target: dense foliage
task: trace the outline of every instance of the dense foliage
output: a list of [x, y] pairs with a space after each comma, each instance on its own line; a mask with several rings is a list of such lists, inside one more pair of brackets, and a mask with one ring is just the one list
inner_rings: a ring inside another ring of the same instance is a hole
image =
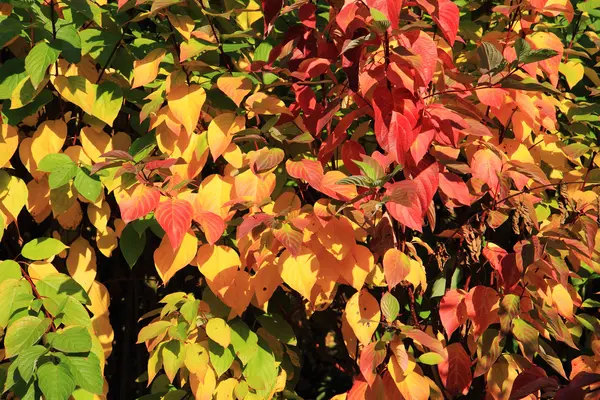
[[[464, 396], [497, 400], [522, 398], [593, 399], [600, 397], [600, 265], [598, 217], [600, 206], [600, 101], [600, 2], [596, 0], [455, 0], [261, 0], [4, 0], [0, 5], [0, 219], [2, 242], [0, 272], [0, 386], [6, 398], [64, 400], [142, 397], [146, 399], [448, 399]], [[159, 297], [151, 304], [137, 302], [140, 288]], [[132, 353], [144, 351], [142, 371]]]

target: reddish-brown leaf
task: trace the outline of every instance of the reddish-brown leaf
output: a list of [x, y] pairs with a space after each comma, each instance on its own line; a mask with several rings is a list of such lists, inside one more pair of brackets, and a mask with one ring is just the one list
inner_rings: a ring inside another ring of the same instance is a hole
[[448, 352], [448, 359], [438, 365], [438, 369], [442, 382], [447, 390], [452, 396], [456, 396], [459, 394], [467, 394], [472, 381], [471, 360], [460, 343], [452, 343], [446, 348]]
[[225, 229], [225, 223], [221, 217], [211, 212], [201, 211], [195, 214], [193, 218], [199, 223], [203, 230], [207, 240], [209, 244], [213, 245], [216, 241], [220, 239]]

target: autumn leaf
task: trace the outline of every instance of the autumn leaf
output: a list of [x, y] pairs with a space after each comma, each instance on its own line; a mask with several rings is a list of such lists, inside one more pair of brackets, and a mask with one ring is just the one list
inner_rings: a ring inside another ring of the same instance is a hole
[[407, 277], [410, 272], [410, 260], [407, 255], [397, 249], [393, 248], [386, 251], [383, 260], [383, 266], [389, 290], [391, 290], [398, 284]]
[[189, 136], [194, 132], [194, 131], [199, 119], [202, 108], [206, 99], [206, 93], [204, 89], [197, 85], [188, 86], [187, 84], [183, 84], [171, 89], [171, 90], [167, 96], [168, 105], [171, 112], [179, 121], [184, 127]]
[[359, 341], [364, 345], [369, 344], [372, 336], [377, 328], [381, 318], [381, 314], [377, 300], [365, 289], [354, 294], [348, 301], [345, 310], [346, 315], [349, 324]]
[[448, 358], [438, 365], [439, 374], [443, 384], [447, 391], [453, 396], [468, 393], [472, 382], [471, 361], [469, 357], [460, 343], [452, 343], [446, 348], [448, 352]]
[[169, 198], [162, 201], [157, 205], [155, 212], [156, 219], [160, 225], [165, 231], [173, 249], [177, 249], [182, 242], [185, 234], [192, 222], [193, 209], [191, 204], [185, 200]]
[[117, 197], [117, 203], [118, 203], [123, 221], [127, 223], [142, 217], [154, 210], [160, 201], [160, 192], [157, 188], [140, 184], [136, 184], [132, 188], [118, 192]]

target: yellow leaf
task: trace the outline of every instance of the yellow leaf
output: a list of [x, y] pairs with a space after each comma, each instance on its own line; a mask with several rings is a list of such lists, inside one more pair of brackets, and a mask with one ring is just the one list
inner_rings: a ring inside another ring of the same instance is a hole
[[109, 219], [111, 215], [111, 211], [110, 206], [107, 201], [102, 200], [99, 207], [94, 204], [89, 204], [87, 208], [87, 216], [90, 221], [99, 232], [106, 232], [107, 224]]
[[96, 244], [99, 250], [105, 257], [109, 258], [112, 254], [113, 250], [117, 248], [118, 245], [117, 236], [114, 230], [110, 227], [106, 227], [106, 232], [97, 231], [96, 236]]
[[370, 250], [365, 246], [354, 244], [351, 252], [345, 259], [341, 261], [342, 268], [340, 269], [340, 273], [346, 282], [357, 290], [362, 288], [367, 277], [374, 267], [374, 258]]
[[572, 320], [573, 318], [573, 301], [569, 292], [562, 284], [558, 283], [552, 289], [552, 300], [554, 304], [557, 308], [559, 313], [560, 314], [567, 319]]
[[189, 264], [195, 258], [198, 245], [198, 241], [192, 230], [189, 230], [185, 235], [181, 244], [178, 248], [174, 250], [168, 239], [167, 235], [164, 236], [159, 246], [154, 253], [154, 258], [155, 266], [162, 280], [165, 284], [180, 270]]
[[190, 374], [190, 386], [194, 395], [196, 400], [212, 400], [217, 383], [215, 373], [209, 365], [203, 378], [203, 379], [194, 374]]
[[568, 84], [571, 89], [578, 83], [582, 80], [585, 72], [583, 64], [571, 60], [566, 63], [561, 63], [559, 67], [559, 72], [564, 75]]
[[186, 357], [184, 361], [185, 367], [189, 370], [190, 374], [196, 375], [198, 377], [203, 381], [209, 362], [209, 356], [208, 341], [204, 341], [200, 343], [192, 343], [186, 344]]
[[236, 20], [242, 30], [246, 30], [250, 29], [253, 24], [257, 21], [263, 18], [263, 14], [260, 9], [261, 9], [261, 5], [254, 0], [251, 0], [247, 3], [246, 8], [248, 10], [258, 10], [256, 11], [243, 11], [236, 15]]
[[244, 154], [239, 147], [235, 143], [230, 143], [229, 145], [222, 154], [226, 161], [230, 164], [235, 168], [240, 169], [243, 167], [244, 161]]
[[206, 98], [206, 93], [204, 89], [198, 85], [191, 85], [183, 84], [172, 89], [167, 96], [168, 106], [172, 113], [185, 128], [188, 134], [190, 134], [194, 131], [199, 119], [201, 110]]
[[0, 168], [5, 167], [17, 149], [19, 142], [18, 132], [16, 128], [10, 125], [0, 123]]
[[91, 311], [93, 315], [101, 315], [106, 314], [107, 316], [109, 312], [110, 300], [110, 295], [106, 287], [101, 283], [95, 280], [88, 291], [89, 296], [92, 304], [86, 307]]
[[378, 302], [365, 288], [354, 294], [346, 304], [345, 312], [349, 324], [359, 341], [364, 345], [366, 345], [371, 342], [371, 338], [377, 328], [381, 318], [381, 314]]
[[108, 358], [112, 352], [112, 343], [114, 339], [114, 332], [110, 322], [108, 314], [103, 314], [101, 315], [95, 315], [92, 319], [92, 326], [94, 335], [98, 338], [104, 352], [104, 357]]
[[19, 157], [22, 163], [27, 169], [29, 171], [33, 178], [38, 180], [42, 178], [45, 174], [41, 171], [37, 171], [37, 164], [33, 158], [31, 151], [31, 146], [34, 139], [27, 137], [22, 140], [18, 148]]
[[207, 177], [203, 180], [193, 203], [195, 211], [200, 211], [211, 212], [222, 217], [225, 221], [227, 218], [231, 207], [223, 205], [232, 199], [233, 178], [220, 176], [215, 174]]
[[409, 282], [413, 285], [415, 289], [420, 285], [423, 292], [427, 289], [427, 283], [425, 271], [424, 267], [421, 262], [411, 259], [410, 262], [410, 271], [408, 275], [403, 279]]
[[418, 366], [412, 371], [405, 375], [397, 361], [396, 357], [390, 357], [388, 364], [388, 370], [392, 378], [398, 389], [404, 398], [414, 400], [425, 400], [429, 399], [430, 391], [429, 385], [427, 379], [422, 375], [419, 367]]
[[33, 280], [40, 280], [49, 275], [54, 274], [59, 272], [50, 262], [44, 261], [37, 261], [30, 264], [28, 268], [28, 273]]
[[78, 237], [70, 246], [69, 252], [66, 263], [69, 274], [87, 291], [88, 291], [95, 279], [97, 272], [96, 256], [95, 252], [87, 240], [82, 237]]
[[14, 220], [16, 220], [20, 212], [26, 204], [28, 199], [28, 188], [24, 181], [14, 176], [10, 176], [8, 180], [0, 182], [0, 192], [5, 194], [0, 199], [0, 213], [2, 213], [4, 217], [4, 225], [7, 226]]
[[296, 257], [293, 257], [289, 251], [285, 250], [281, 255], [278, 261], [281, 276], [284, 282], [307, 299], [311, 299], [311, 291], [316, 283], [319, 270], [319, 261], [313, 251], [303, 246]]
[[230, 144], [234, 134], [244, 129], [245, 127], [245, 117], [236, 115], [235, 113], [223, 113], [214, 118], [210, 123], [208, 129], [208, 142], [211, 154], [214, 160], [221, 156]]
[[47, 177], [43, 177], [40, 181], [35, 180], [31, 180], [27, 185], [28, 190], [27, 209], [30, 214], [38, 224], [47, 218], [51, 214], [50, 197], [50, 189], [48, 183]]
[[240, 76], [236, 77], [230, 76], [221, 76], [217, 81], [217, 87], [223, 92], [239, 107], [242, 101], [247, 94], [249, 94], [252, 89], [252, 84], [251, 80], [245, 77]]
[[133, 81], [132, 88], [140, 87], [152, 82], [157, 77], [160, 63], [164, 58], [166, 54], [166, 50], [163, 48], [159, 48], [151, 51], [141, 60], [134, 60], [133, 77]]
[[91, 127], [84, 127], [81, 131], [80, 138], [83, 148], [88, 157], [95, 162], [106, 161], [99, 156], [113, 149], [112, 146], [111, 137], [103, 131], [99, 131]]
[[238, 380], [233, 378], [229, 378], [225, 380], [220, 382], [219, 383], [215, 391], [215, 400], [229, 400], [234, 398], [233, 390], [234, 390], [238, 383]]
[[192, 31], [194, 30], [195, 24], [194, 20], [190, 17], [186, 15], [177, 15], [167, 12], [168, 19], [173, 26], [186, 40], [190, 40]]
[[229, 326], [223, 319], [219, 318], [213, 318], [209, 319], [205, 329], [208, 336], [212, 340], [220, 345], [225, 348], [229, 346], [231, 339], [231, 331]]
[[265, 115], [288, 114], [292, 114], [285, 105], [284, 102], [275, 96], [260, 92], [258, 92], [253, 94], [247, 98], [245, 103], [248, 110], [256, 114]]
[[46, 155], [60, 152], [67, 136], [67, 127], [65, 122], [61, 120], [56, 120], [52, 121], [45, 121], [41, 123], [32, 138], [31, 151], [32, 156], [37, 165]]
[[197, 264], [200, 271], [205, 277], [210, 288], [214, 293], [223, 296], [235, 278], [238, 268], [241, 264], [238, 254], [232, 248], [225, 246], [216, 246], [205, 244], [198, 249]]

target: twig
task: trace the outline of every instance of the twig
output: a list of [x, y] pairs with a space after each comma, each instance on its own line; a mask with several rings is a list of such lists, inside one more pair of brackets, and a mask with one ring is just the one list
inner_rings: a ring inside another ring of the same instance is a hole
[[[41, 296], [36, 287], [32, 279], [22, 266], [21, 268], [20, 266], [22, 274], [27, 281], [30, 285], [34, 294], [34, 296], [38, 299], [43, 300], [43, 296]], [[54, 323], [54, 317], [47, 311], [45, 307], [42, 306], [42, 307], [47, 318], [51, 320], [50, 329], [54, 332], [56, 332], [56, 327]]]
[[117, 41], [110, 54], [105, 65], [103, 66], [99, 75], [96, 81], [97, 85], [104, 74], [107, 68], [110, 64], [114, 55], [122, 41], [125, 34], [125, 26], [123, 26], [122, 31], [121, 38]]

